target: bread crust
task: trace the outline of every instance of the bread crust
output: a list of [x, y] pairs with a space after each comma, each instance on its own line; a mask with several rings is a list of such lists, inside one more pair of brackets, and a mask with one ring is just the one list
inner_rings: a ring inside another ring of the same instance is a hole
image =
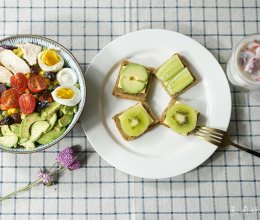
[[146, 88], [145, 93], [143, 93], [131, 94], [126, 92], [121, 88], [118, 87], [120, 78], [120, 72], [123, 67], [130, 63], [134, 63], [126, 60], [123, 60], [120, 65], [120, 69], [118, 74], [117, 79], [112, 92], [113, 95], [119, 98], [133, 100], [142, 101], [142, 102], [146, 101], [152, 82], [154, 78], [154, 68], [145, 66], [141, 64], [139, 64], [145, 67], [145, 68], [149, 73], [149, 77], [148, 79]]
[[139, 104], [140, 103], [138, 103], [119, 113], [112, 117], [121, 135], [124, 139], [124, 140], [129, 141], [133, 140], [139, 137], [147, 132], [153, 128], [157, 125], [158, 125], [158, 120], [157, 118], [147, 103], [143, 102], [141, 102], [142, 106], [145, 108], [148, 113], [152, 118], [154, 121], [153, 123], [149, 125], [147, 129], [140, 135], [136, 137], [134, 136], [129, 136], [123, 132], [122, 128], [121, 128], [119, 116], [126, 111], [131, 108]]
[[160, 82], [167, 92], [172, 98], [176, 98], [177, 97], [192, 87], [198, 82], [196, 78], [192, 72], [190, 71], [189, 66], [182, 56], [178, 53], [176, 53], [171, 56], [178, 55], [178, 57], [179, 57], [181, 61], [185, 68], [186, 67], [187, 67], [193, 78], [193, 82], [189, 85], [186, 87], [181, 91], [173, 95], [168, 91], [163, 81], [159, 79], [156, 75], [156, 73], [161, 66], [164, 65], [164, 64], [166, 61], [157, 68], [155, 69], [154, 74], [155, 76]]

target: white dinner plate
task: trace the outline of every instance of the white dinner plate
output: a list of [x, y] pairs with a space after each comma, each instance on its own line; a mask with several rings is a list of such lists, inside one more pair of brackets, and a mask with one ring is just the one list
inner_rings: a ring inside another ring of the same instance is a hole
[[[196, 109], [201, 113], [198, 125], [199, 124], [215, 128], [226, 130], [230, 121], [231, 107], [231, 98], [229, 86], [225, 75], [220, 65], [210, 52], [204, 47], [191, 38], [176, 32], [164, 30], [153, 29], [133, 32], [120, 37], [110, 43], [99, 52], [88, 67], [85, 76], [88, 87], [88, 95], [86, 104], [81, 117], [82, 126], [91, 144], [100, 156], [106, 161], [118, 169], [124, 172], [135, 176], [147, 178], [165, 178], [179, 175], [187, 172], [195, 168], [201, 164], [213, 154], [217, 147], [202, 140], [194, 136], [183, 136], [175, 133], [170, 129], [160, 125], [136, 139], [128, 142], [123, 140], [111, 117], [134, 104], [137, 102], [113, 97], [112, 92], [118, 73], [120, 60], [125, 59], [152, 67], [157, 67], [161, 64], [173, 54], [178, 53], [187, 59], [192, 71], [198, 80], [197, 84], [177, 98]], [[170, 98], [160, 83], [156, 79], [149, 94], [148, 102], [158, 118], [169, 102]]]

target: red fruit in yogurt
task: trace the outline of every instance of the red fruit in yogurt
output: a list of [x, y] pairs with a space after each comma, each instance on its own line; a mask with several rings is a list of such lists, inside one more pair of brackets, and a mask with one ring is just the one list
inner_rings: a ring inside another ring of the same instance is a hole
[[254, 73], [258, 71], [259, 69], [260, 71], [260, 57], [253, 57], [255, 58], [251, 58], [248, 62], [245, 67], [245, 71], [249, 73]]

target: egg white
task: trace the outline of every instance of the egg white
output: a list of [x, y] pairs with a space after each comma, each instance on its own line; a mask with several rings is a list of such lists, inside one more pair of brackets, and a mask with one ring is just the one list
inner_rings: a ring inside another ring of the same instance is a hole
[[[67, 86], [60, 86], [58, 87], [51, 93], [54, 100], [55, 101], [60, 104], [67, 106], [73, 106], [77, 105], [80, 101], [81, 99], [81, 95], [80, 91], [77, 87], [73, 86], [65, 85]], [[57, 91], [63, 88], [68, 88], [72, 90], [73, 90], [74, 94], [74, 96], [72, 98], [68, 99], [64, 99], [57, 96]]]
[[58, 59], [59, 57], [59, 62], [54, 65], [50, 66], [45, 64], [42, 60], [42, 58], [41, 60], [42, 56], [45, 52], [46, 51], [42, 51], [42, 52], [38, 54], [38, 63], [41, 69], [47, 72], [47, 71], [50, 72], [48, 71], [53, 72], [57, 72], [62, 69], [62, 68], [64, 64], [64, 60], [62, 56], [60, 56], [57, 52]]
[[62, 69], [58, 72], [56, 76], [57, 80], [60, 85], [74, 85], [78, 80], [77, 74], [76, 73], [73, 69], [69, 68], [64, 68]]

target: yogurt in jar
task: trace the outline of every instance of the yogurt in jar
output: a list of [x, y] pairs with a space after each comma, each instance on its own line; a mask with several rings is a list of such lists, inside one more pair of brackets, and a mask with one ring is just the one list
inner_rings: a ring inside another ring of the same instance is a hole
[[238, 44], [234, 50], [230, 59], [227, 66], [227, 74], [229, 79], [232, 84], [242, 89], [253, 90], [260, 90], [260, 34], [251, 35], [246, 37]]

